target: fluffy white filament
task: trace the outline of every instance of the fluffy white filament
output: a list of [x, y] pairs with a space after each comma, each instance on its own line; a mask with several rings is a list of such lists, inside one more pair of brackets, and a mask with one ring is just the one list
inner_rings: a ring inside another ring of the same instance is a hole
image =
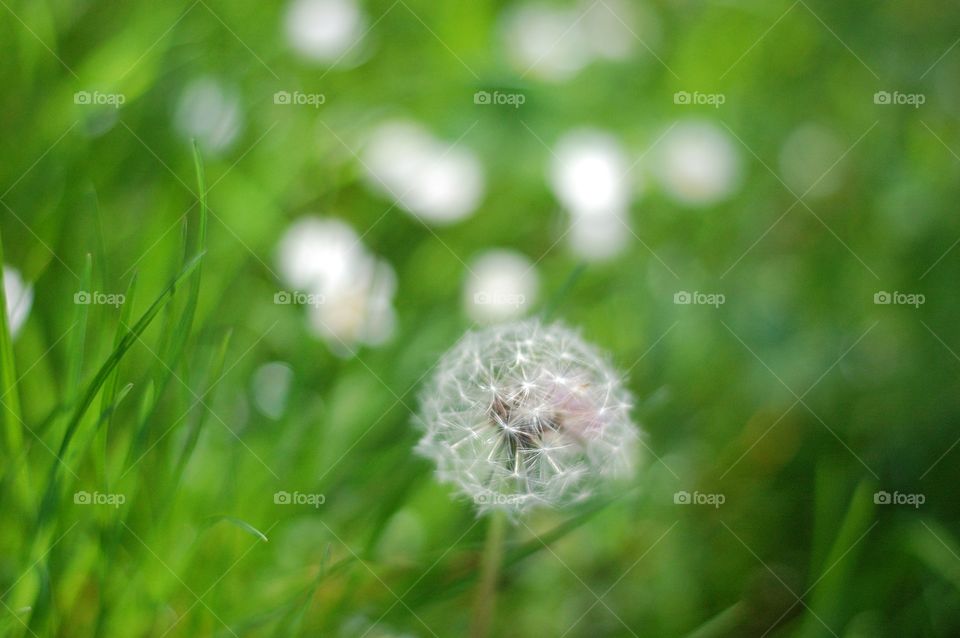
[[417, 450], [436, 463], [439, 480], [455, 484], [461, 492], [472, 498], [481, 511], [498, 508], [517, 514], [539, 505], [561, 506], [589, 498], [607, 480], [632, 474], [638, 433], [630, 418], [630, 398], [618, 375], [597, 350], [561, 324], [543, 324], [535, 319], [492, 327], [467, 334], [440, 360], [433, 378], [423, 391], [419, 421], [424, 433]]

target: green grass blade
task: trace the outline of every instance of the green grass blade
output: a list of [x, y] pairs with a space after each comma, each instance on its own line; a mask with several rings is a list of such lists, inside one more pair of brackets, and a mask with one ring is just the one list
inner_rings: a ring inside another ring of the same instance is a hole
[[[119, 383], [119, 367], [116, 367], [110, 374], [104, 386], [104, 391], [101, 396], [100, 411], [102, 415], [109, 409], [110, 413], [107, 419], [97, 431], [95, 444], [96, 448], [95, 460], [102, 485], [108, 485], [107, 466], [107, 447], [108, 439], [115, 412], [112, 408], [117, 401], [115, 400]], [[123, 326], [130, 326], [138, 278], [135, 272], [128, 285], [125, 293], [124, 302], [120, 312], [120, 318], [115, 333], [113, 348], [115, 349], [120, 345], [126, 330]]]
[[[22, 425], [19, 396], [16, 386], [17, 380], [15, 361], [11, 334], [6, 311], [6, 293], [3, 283], [2, 271], [0, 273], [0, 391], [2, 398], [0, 405], [3, 415], [3, 435], [4, 455], [9, 463], [19, 453], [22, 443]], [[2, 241], [2, 236], [0, 236], [0, 272], [4, 264]]]
[[139, 321], [124, 335], [119, 344], [104, 363], [85, 391], [82, 399], [74, 410], [60, 446], [60, 455], [63, 456], [80, 421], [110, 374], [133, 344], [137, 341], [159, 312], [173, 297], [181, 282], [192, 273], [199, 264], [202, 258], [202, 253], [190, 261], [186, 266], [161, 293], [141, 317]]
[[207, 518], [208, 523], [207, 527], [208, 529], [221, 522], [226, 522], [240, 529], [265, 542], [270, 542], [266, 535], [251, 524], [238, 518], [222, 515]]
[[89, 318], [90, 301], [93, 293], [92, 278], [92, 256], [87, 254], [80, 281], [80, 287], [74, 297], [73, 327], [71, 331], [68, 350], [67, 378], [65, 395], [67, 408], [72, 406], [80, 391], [87, 323]]
[[[190, 332], [195, 316], [199, 297], [202, 269], [198, 267], [189, 280], [187, 300], [184, 308], [180, 315], [180, 321], [171, 332], [166, 359], [170, 368], [174, 368], [182, 353]], [[186, 260], [205, 251], [208, 225], [208, 212], [205, 173], [198, 144], [194, 140], [193, 147], [193, 156], [199, 193], [200, 215], [198, 229], [191, 248], [189, 239], [185, 239], [185, 248], [184, 259]]]
[[874, 508], [873, 499], [874, 487], [865, 481], [859, 484], [852, 497], [838, 532], [825, 561], [810, 579], [817, 584], [811, 593], [812, 597], [801, 636], [818, 636], [822, 634], [823, 622], [830, 626], [843, 626], [842, 614], [849, 613], [849, 606], [844, 603], [848, 600], [846, 584], [848, 579], [856, 566], [856, 559], [868, 539], [864, 537], [872, 527]]
[[[201, 410], [200, 414], [189, 433], [177, 460], [171, 485], [178, 486], [186, 466], [194, 451], [203, 427], [209, 416], [209, 411], [201, 406], [195, 408]], [[222, 374], [230, 341], [232, 336], [232, 330], [228, 330], [214, 354], [209, 370], [208, 381], [200, 395], [206, 401], [211, 400], [207, 396], [215, 387]]]

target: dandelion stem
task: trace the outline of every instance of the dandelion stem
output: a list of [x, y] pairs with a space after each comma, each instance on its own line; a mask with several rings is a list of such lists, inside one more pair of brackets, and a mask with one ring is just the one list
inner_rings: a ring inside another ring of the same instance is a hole
[[480, 578], [476, 592], [470, 638], [488, 638], [495, 613], [495, 607], [500, 568], [503, 561], [504, 539], [506, 528], [506, 516], [502, 511], [494, 510], [490, 517], [482, 560]]

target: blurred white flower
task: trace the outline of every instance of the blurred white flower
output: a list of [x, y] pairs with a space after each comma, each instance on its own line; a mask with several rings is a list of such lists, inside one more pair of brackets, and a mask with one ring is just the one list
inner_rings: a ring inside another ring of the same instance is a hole
[[312, 330], [325, 340], [334, 352], [341, 355], [348, 355], [353, 344], [379, 345], [392, 335], [395, 319], [392, 301], [396, 288], [396, 278], [391, 265], [367, 251], [356, 232], [345, 222], [331, 218], [305, 217], [291, 224], [279, 243], [277, 258], [280, 277], [297, 292], [312, 295], [315, 302], [309, 306], [309, 319]]
[[28, 317], [33, 301], [33, 290], [32, 286], [24, 282], [19, 272], [14, 267], [3, 265], [3, 282], [6, 300], [6, 310], [11, 336], [17, 335]]
[[632, 234], [630, 223], [626, 211], [613, 210], [601, 215], [572, 215], [570, 222], [570, 226], [567, 236], [570, 246], [574, 253], [586, 260], [593, 261], [601, 261], [609, 259], [621, 253], [628, 247]]
[[372, 260], [362, 268], [357, 268], [350, 285], [325, 298], [324, 303], [310, 307], [310, 323], [315, 333], [324, 338], [333, 351], [342, 356], [352, 355], [350, 344], [359, 343], [371, 346], [381, 345], [392, 335], [395, 325], [395, 315], [392, 302], [396, 289], [396, 276], [391, 266], [383, 260]]
[[589, 63], [591, 52], [579, 26], [577, 13], [572, 10], [539, 3], [533, 3], [513, 7], [504, 15], [502, 30], [508, 57], [516, 70], [522, 74], [530, 73], [543, 79], [557, 81], [569, 79]]
[[502, 18], [501, 30], [508, 59], [516, 71], [522, 75], [530, 74], [548, 81], [562, 81], [571, 78], [596, 59], [620, 60], [629, 56], [641, 39], [648, 47], [658, 39], [658, 26], [655, 18], [645, 9], [620, 0], [605, 0], [601, 2], [583, 0], [576, 5], [561, 7], [546, 3], [535, 2], [512, 7], [506, 11]]
[[218, 80], [212, 77], [201, 77], [190, 82], [182, 92], [177, 105], [174, 119], [176, 129], [185, 139], [196, 139], [205, 150], [215, 152], [225, 150], [237, 139], [243, 123], [243, 114], [238, 94], [233, 90], [226, 87]]
[[816, 197], [821, 197], [829, 195], [836, 191], [843, 182], [844, 167], [840, 160], [844, 155], [845, 149], [834, 133], [822, 126], [807, 122], [792, 132], [784, 143], [779, 156], [779, 165], [781, 174], [785, 182], [799, 195], [807, 194]]
[[561, 324], [545, 325], [536, 320], [526, 320], [466, 334], [440, 361], [431, 381], [424, 387], [418, 424], [424, 432], [416, 450], [436, 463], [438, 479], [453, 484], [482, 510], [500, 509], [517, 514], [539, 505], [560, 506], [590, 498], [606, 480], [632, 475], [638, 433], [629, 416], [630, 398], [619, 377], [597, 350]]
[[[579, 13], [583, 16], [579, 23], [586, 42], [596, 56], [614, 60], [624, 59], [632, 53], [640, 38], [646, 46], [654, 46], [658, 38], [658, 25], [655, 18], [640, 4], [633, 5], [621, 0], [604, 0], [600, 2], [589, 0], [581, 0]], [[638, 12], [642, 19], [638, 21], [637, 16]]]
[[655, 172], [667, 194], [680, 203], [692, 206], [705, 206], [727, 198], [738, 188], [740, 180], [740, 159], [733, 142], [727, 133], [715, 125], [706, 121], [693, 120], [679, 123], [666, 133], [658, 146], [660, 153]]
[[630, 234], [628, 209], [635, 190], [627, 154], [618, 139], [609, 133], [592, 129], [580, 129], [565, 134], [556, 145], [550, 169], [549, 181], [554, 194], [570, 215], [567, 237], [572, 250], [582, 258], [596, 261], [613, 257], [627, 247]]
[[278, 265], [282, 278], [294, 288], [332, 294], [350, 286], [357, 277], [357, 271], [369, 268], [371, 264], [360, 238], [351, 226], [341, 220], [333, 218], [304, 217], [290, 225], [281, 240], [278, 252]]
[[463, 293], [463, 302], [466, 313], [473, 320], [479, 323], [489, 324], [521, 316], [535, 303], [539, 285], [538, 276], [533, 263], [524, 255], [515, 251], [498, 249], [485, 252], [471, 262]]
[[570, 211], [582, 215], [602, 214], [623, 209], [628, 205], [631, 191], [628, 181], [629, 166], [626, 153], [615, 136], [592, 129], [580, 129], [565, 134], [556, 144], [550, 170], [550, 184], [558, 200]]
[[275, 420], [280, 418], [285, 412], [290, 389], [293, 378], [293, 369], [287, 364], [283, 362], [269, 362], [258, 367], [254, 373], [251, 384], [254, 403], [260, 412]]
[[382, 124], [371, 133], [361, 155], [368, 183], [376, 191], [395, 200], [399, 206], [423, 220], [441, 223], [450, 223], [468, 216], [477, 208], [483, 195], [485, 183], [482, 165], [473, 153], [460, 146], [453, 146], [433, 137], [424, 127], [412, 122], [396, 121]]
[[284, 20], [284, 28], [291, 47], [299, 54], [308, 59], [324, 63], [334, 63], [347, 54], [351, 49], [363, 36], [367, 20], [354, 0], [294, 0], [289, 4]]

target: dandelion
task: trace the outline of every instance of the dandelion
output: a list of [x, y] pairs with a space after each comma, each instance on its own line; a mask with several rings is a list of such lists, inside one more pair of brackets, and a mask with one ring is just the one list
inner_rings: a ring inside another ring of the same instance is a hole
[[3, 284], [6, 300], [6, 312], [11, 336], [16, 336], [28, 317], [33, 301], [33, 287], [24, 282], [19, 272], [11, 266], [3, 266]]
[[562, 324], [544, 324], [537, 320], [526, 320], [468, 333], [440, 361], [433, 378], [424, 391], [419, 422], [424, 434], [416, 450], [436, 463], [439, 480], [453, 484], [476, 503], [480, 511], [497, 510], [516, 515], [538, 506], [561, 506], [585, 500], [610, 480], [632, 475], [638, 433], [630, 418], [630, 398], [619, 376], [598, 351]]

